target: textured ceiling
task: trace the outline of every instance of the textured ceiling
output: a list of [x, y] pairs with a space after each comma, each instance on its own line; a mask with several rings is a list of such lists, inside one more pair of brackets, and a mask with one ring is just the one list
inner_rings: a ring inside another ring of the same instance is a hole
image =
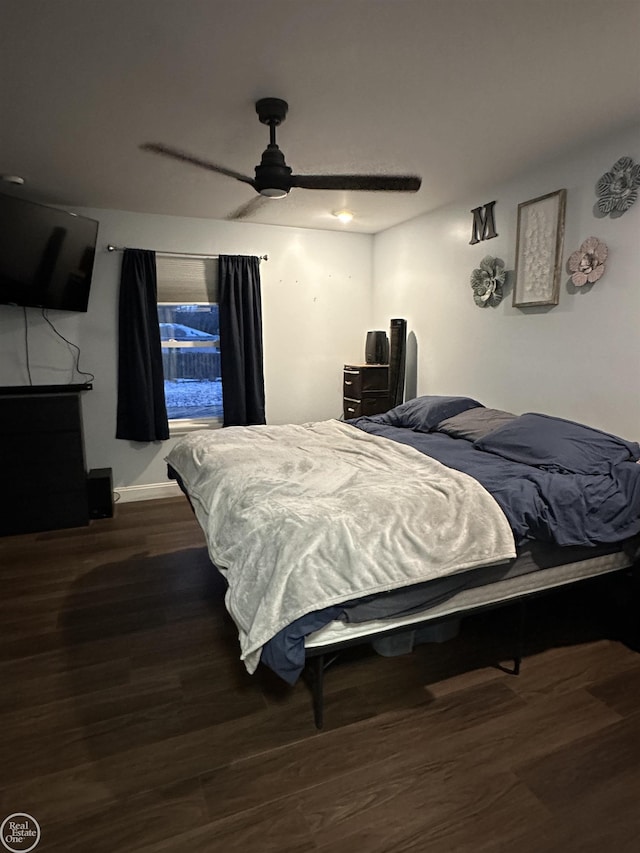
[[637, 121], [640, 116], [640, 2], [635, 0], [283, 0], [2, 0], [0, 7], [0, 173], [23, 175], [27, 184], [18, 193], [43, 202], [218, 219], [225, 219], [254, 196], [254, 189], [238, 181], [139, 151], [141, 142], [163, 142], [250, 176], [268, 141], [268, 129], [257, 121], [254, 100], [270, 95], [289, 101], [289, 115], [277, 135], [290, 167], [297, 173], [399, 172], [422, 175], [422, 189], [415, 195], [294, 189], [286, 199], [266, 201], [247, 221], [302, 227], [343, 229], [330, 212], [348, 206], [357, 216], [347, 229], [373, 233], [477, 191], [479, 204], [485, 201], [483, 190], [566, 149]]

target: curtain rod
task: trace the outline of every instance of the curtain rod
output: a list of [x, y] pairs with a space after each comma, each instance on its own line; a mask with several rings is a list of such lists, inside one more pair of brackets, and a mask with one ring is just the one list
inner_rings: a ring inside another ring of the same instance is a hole
[[[155, 251], [156, 255], [167, 257], [177, 257], [194, 258], [213, 259], [218, 258], [219, 254], [203, 254], [191, 253], [167, 252]], [[111, 252], [120, 252], [133, 247], [121, 247], [108, 244], [106, 247], [106, 251]], [[259, 260], [268, 261], [268, 255], [260, 255]]]

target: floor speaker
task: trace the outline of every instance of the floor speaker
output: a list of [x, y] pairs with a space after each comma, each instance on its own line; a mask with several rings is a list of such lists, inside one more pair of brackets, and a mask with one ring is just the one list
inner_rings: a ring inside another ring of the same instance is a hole
[[394, 407], [403, 402], [404, 396], [406, 349], [406, 319], [391, 319], [390, 324], [390, 345], [389, 368], [389, 407]]
[[113, 501], [112, 468], [101, 468], [99, 469], [91, 469], [87, 476], [87, 491], [89, 511], [89, 517], [93, 519], [105, 518], [109, 518], [113, 517]]

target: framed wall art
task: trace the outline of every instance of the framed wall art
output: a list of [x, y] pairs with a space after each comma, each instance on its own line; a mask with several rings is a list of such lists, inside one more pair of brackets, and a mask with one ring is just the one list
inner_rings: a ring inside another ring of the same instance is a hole
[[521, 307], [558, 304], [560, 283], [566, 202], [566, 188], [561, 190], [518, 204], [517, 237], [515, 279], [512, 303], [514, 307]]

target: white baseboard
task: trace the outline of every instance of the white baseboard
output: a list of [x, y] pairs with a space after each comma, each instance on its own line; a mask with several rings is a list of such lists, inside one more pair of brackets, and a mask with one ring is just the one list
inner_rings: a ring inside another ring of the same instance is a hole
[[179, 485], [174, 481], [135, 486], [123, 487], [118, 487], [114, 489], [115, 500], [119, 503], [123, 503], [178, 496], [182, 494]]

